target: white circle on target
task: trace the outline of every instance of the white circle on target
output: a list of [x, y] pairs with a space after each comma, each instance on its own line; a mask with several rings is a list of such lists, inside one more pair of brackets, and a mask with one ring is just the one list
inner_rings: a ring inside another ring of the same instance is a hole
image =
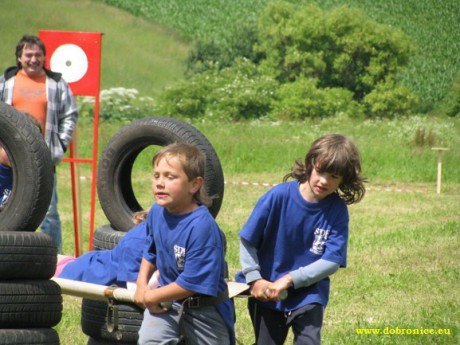
[[62, 73], [63, 78], [67, 83], [71, 83], [76, 82], [82, 78], [86, 73], [88, 69], [88, 60], [86, 55], [82, 48], [74, 44], [65, 44], [58, 47], [54, 52], [51, 57], [50, 64], [51, 70], [57, 72]]

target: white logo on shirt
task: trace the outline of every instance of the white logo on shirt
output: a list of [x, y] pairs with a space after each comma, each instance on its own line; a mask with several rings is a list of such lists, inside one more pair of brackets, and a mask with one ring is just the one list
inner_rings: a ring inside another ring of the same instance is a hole
[[312, 248], [310, 248], [310, 251], [314, 253], [314, 254], [321, 255], [324, 253], [324, 246], [330, 232], [330, 230], [326, 230], [317, 228], [314, 233], [315, 234], [315, 238], [313, 242]]
[[178, 270], [182, 271], [184, 270], [185, 262], [185, 248], [181, 247], [177, 245], [174, 245], [174, 251], [176, 263]]

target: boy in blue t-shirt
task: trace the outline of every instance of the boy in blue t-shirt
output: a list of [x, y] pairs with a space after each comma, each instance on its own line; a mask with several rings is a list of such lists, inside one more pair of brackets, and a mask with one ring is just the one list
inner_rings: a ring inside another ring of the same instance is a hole
[[[291, 172], [284, 177], [284, 183], [276, 186], [260, 198], [247, 222], [239, 233], [241, 238], [240, 247], [241, 272], [237, 274], [237, 280], [251, 284], [251, 297], [248, 302], [248, 307], [255, 333], [256, 345], [282, 345], [291, 327], [294, 335], [294, 344], [319, 344], [324, 310], [329, 298], [329, 276], [346, 265], [349, 216], [346, 204], [358, 203], [365, 195], [364, 180], [361, 176], [361, 166], [358, 150], [350, 139], [338, 134], [330, 134], [315, 140], [303, 161], [297, 160]], [[295, 181], [285, 182], [293, 177]]]
[[[185, 338], [187, 344], [202, 344], [219, 345], [234, 344], [234, 304], [228, 297], [227, 285], [225, 279], [225, 263], [222, 233], [206, 206], [210, 205], [210, 199], [203, 187], [205, 160], [204, 154], [193, 145], [177, 143], [165, 147], [153, 156], [153, 190], [156, 201], [151, 208], [146, 221], [147, 238], [144, 256], [140, 267], [135, 298], [137, 304], [146, 308], [143, 321], [139, 333], [139, 344], [177, 343]], [[155, 270], [159, 271], [160, 288], [152, 289], [148, 287], [149, 279]], [[166, 306], [165, 302], [172, 302], [171, 307]]]

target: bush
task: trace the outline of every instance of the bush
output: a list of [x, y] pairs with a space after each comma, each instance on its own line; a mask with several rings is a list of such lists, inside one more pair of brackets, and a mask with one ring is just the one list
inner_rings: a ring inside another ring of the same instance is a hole
[[274, 103], [271, 117], [293, 120], [318, 117], [322, 118], [343, 115], [351, 117], [361, 117], [364, 113], [362, 108], [357, 102], [353, 100], [353, 95], [351, 91], [341, 88], [317, 88], [317, 80], [313, 79], [299, 78], [294, 82], [281, 85], [277, 94], [277, 99]]
[[201, 74], [197, 75], [185, 81], [180, 82], [171, 87], [167, 88], [162, 94], [160, 94], [155, 105], [155, 112], [163, 116], [186, 118], [199, 118], [203, 117], [206, 111], [207, 102], [207, 98], [210, 92], [212, 92], [213, 86], [211, 81], [214, 79], [215, 69], [213, 69]]
[[[100, 91], [99, 108], [99, 118], [102, 120], [110, 120], [127, 122], [150, 115], [153, 107], [153, 99], [148, 97], [138, 97], [138, 91], [135, 89], [128, 89], [120, 87]], [[95, 103], [95, 99], [92, 97], [77, 97], [77, 99], [79, 110], [79, 117], [92, 119], [94, 117]]]
[[200, 73], [217, 66], [221, 69], [232, 66], [238, 59], [244, 58], [256, 63], [262, 58], [262, 55], [254, 51], [254, 46], [257, 41], [257, 27], [255, 22], [250, 21], [245, 23], [234, 29], [233, 35], [229, 37], [224, 44], [211, 40], [206, 41], [200, 40], [197, 42], [187, 58], [187, 73]]
[[400, 31], [374, 22], [361, 11], [342, 6], [326, 12], [316, 5], [310, 4], [300, 7], [284, 2], [275, 2], [268, 5], [259, 20], [259, 43], [256, 49], [267, 57], [261, 63], [263, 69], [282, 83], [287, 83], [303, 77], [318, 78], [318, 87], [345, 88], [353, 92], [355, 100], [361, 100], [386, 78], [394, 75], [407, 63], [412, 46], [408, 38]]
[[205, 117], [209, 119], [237, 120], [255, 118], [266, 116], [270, 110], [272, 100], [278, 85], [276, 81], [260, 74], [256, 66], [251, 61], [240, 59], [231, 67], [220, 70], [218, 65], [200, 74], [194, 75], [189, 79], [178, 84], [168, 89], [158, 99], [156, 111], [167, 116], [188, 118]]
[[[240, 48], [228, 53], [227, 60], [223, 56], [224, 46], [219, 47], [211, 43], [199, 46], [190, 66], [198, 74], [192, 74], [189, 79], [169, 89], [158, 100], [158, 111], [164, 115], [194, 118], [200, 117], [234, 120], [258, 118], [268, 115], [285, 119], [303, 119], [307, 117], [325, 117], [340, 114], [350, 116], [362, 116], [365, 108], [369, 117], [393, 117], [414, 111], [418, 99], [406, 89], [395, 82], [394, 76], [407, 61], [412, 47], [408, 38], [399, 31], [372, 21], [359, 10], [342, 7], [326, 12], [316, 5], [308, 4], [298, 7], [286, 2], [270, 2], [259, 18], [257, 41], [252, 34], [246, 39], [241, 37], [233, 38], [234, 47], [238, 47], [235, 42], [241, 42]], [[251, 55], [252, 58], [235, 58], [238, 54]], [[249, 45], [256, 41], [252, 51]]]
[[446, 96], [439, 104], [437, 108], [437, 111], [444, 115], [451, 117], [460, 116], [460, 72], [454, 80]]
[[414, 114], [419, 103], [418, 97], [411, 92], [405, 87], [401, 85], [397, 85], [391, 78], [388, 81], [382, 82], [377, 85], [372, 92], [365, 96], [364, 103], [367, 107], [367, 113], [368, 117], [393, 118], [400, 116]]

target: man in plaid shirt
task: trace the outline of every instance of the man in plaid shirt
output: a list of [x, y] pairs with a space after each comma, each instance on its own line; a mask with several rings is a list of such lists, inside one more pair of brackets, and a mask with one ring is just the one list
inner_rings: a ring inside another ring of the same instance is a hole
[[[9, 67], [0, 78], [0, 100], [11, 105], [17, 109], [31, 114], [40, 122], [46, 143], [50, 149], [53, 162], [55, 166], [61, 161], [70, 143], [77, 122], [78, 112], [75, 100], [71, 90], [60, 74], [44, 68], [46, 52], [44, 44], [37, 36], [22, 36], [16, 48], [17, 66]], [[61, 223], [57, 207], [56, 174], [54, 170], [54, 188], [51, 203], [46, 216], [41, 225], [41, 231], [51, 236], [54, 240], [59, 252], [62, 253], [62, 244]]]

